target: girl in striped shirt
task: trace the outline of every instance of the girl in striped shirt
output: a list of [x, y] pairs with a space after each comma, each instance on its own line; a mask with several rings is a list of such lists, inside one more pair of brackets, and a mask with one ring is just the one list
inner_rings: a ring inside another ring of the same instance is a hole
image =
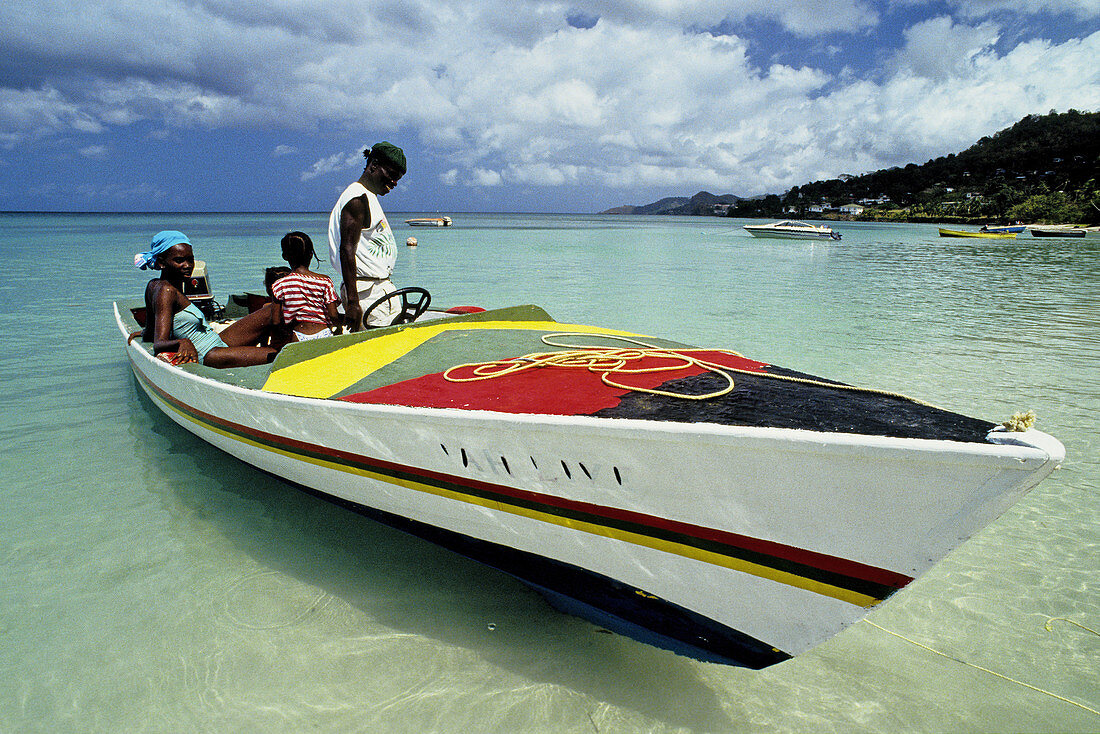
[[313, 244], [308, 235], [298, 230], [286, 234], [281, 240], [282, 256], [291, 268], [291, 273], [277, 280], [271, 287], [277, 313], [274, 317], [290, 327], [296, 341], [305, 341], [341, 333], [343, 317], [337, 310], [340, 299], [336, 292], [333, 282], [328, 276], [310, 271], [309, 266], [316, 257]]

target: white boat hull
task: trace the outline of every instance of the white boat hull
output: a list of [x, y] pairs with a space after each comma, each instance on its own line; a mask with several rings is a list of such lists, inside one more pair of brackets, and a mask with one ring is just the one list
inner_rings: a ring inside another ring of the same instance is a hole
[[1007, 444], [976, 444], [778, 429], [373, 405], [287, 396], [236, 387], [166, 365], [136, 343], [127, 351], [140, 387], [163, 412], [184, 428], [239, 459], [330, 498], [540, 558], [630, 587], [630, 592], [681, 608], [777, 649], [774, 659], [739, 661], [757, 668], [805, 651], [843, 629], [991, 521], [1047, 475], [1063, 457], [1061, 443], [1037, 431], [1001, 435]]
[[443, 227], [452, 225], [452, 220], [448, 217], [440, 218], [417, 218], [405, 220], [406, 224], [413, 227]]
[[840, 239], [840, 234], [829, 227], [822, 225], [811, 225], [802, 221], [785, 220], [762, 225], [744, 225], [743, 228], [755, 237], [768, 238], [795, 239]]
[[752, 229], [744, 227], [753, 237], [768, 238], [793, 239], [809, 239], [813, 240], [822, 239], [828, 240], [835, 239], [830, 232], [798, 232], [770, 229]]

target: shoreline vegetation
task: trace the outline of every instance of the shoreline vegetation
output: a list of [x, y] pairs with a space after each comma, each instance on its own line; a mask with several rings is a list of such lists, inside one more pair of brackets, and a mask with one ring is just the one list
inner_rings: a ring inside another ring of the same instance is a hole
[[1100, 112], [1072, 111], [1029, 116], [991, 136], [984, 138], [960, 153], [856, 176], [847, 174], [790, 188], [786, 193], [744, 198], [729, 194], [718, 196], [703, 191], [690, 198], [670, 197], [646, 205], [616, 207], [601, 214], [662, 214], [766, 218], [783, 218], [910, 223], [979, 224], [1024, 222], [1030, 224], [1073, 224], [1091, 226], [1100, 223]]

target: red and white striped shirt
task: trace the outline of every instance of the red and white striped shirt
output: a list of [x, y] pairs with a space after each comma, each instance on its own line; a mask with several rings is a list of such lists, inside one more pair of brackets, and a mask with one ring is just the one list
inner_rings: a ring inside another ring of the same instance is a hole
[[332, 281], [328, 276], [322, 275], [292, 273], [276, 281], [272, 286], [272, 292], [282, 307], [284, 322], [289, 324], [294, 322], [327, 324], [327, 304], [338, 303], [339, 299]]

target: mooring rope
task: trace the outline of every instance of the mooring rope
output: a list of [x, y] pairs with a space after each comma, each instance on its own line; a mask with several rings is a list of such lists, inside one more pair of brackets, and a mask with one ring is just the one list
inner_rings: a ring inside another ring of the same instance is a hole
[[1100, 637], [1100, 632], [1065, 617], [1052, 617], [1045, 623], [1044, 627], [1046, 631], [1051, 632], [1053, 631], [1053, 627], [1052, 623], [1055, 621], [1063, 621], [1089, 632]]
[[[620, 389], [691, 400], [703, 400], [723, 396], [734, 389], [734, 381], [727, 371], [749, 372], [726, 367], [691, 355], [692, 352], [719, 352], [736, 357], [742, 356], [726, 350], [681, 349], [673, 351], [618, 335], [600, 335], [600, 337], [631, 343], [634, 347], [604, 347], [556, 343], [550, 340], [556, 337], [589, 336], [584, 334], [562, 332], [544, 335], [541, 340], [549, 346], [562, 347], [565, 351], [532, 353], [516, 358], [458, 365], [450, 368], [443, 373], [444, 379], [453, 382], [472, 382], [492, 379], [533, 369], [546, 368], [582, 368], [599, 375], [604, 384]], [[705, 394], [695, 395], [621, 384], [609, 378], [613, 374], [636, 374], [680, 371], [694, 365], [722, 377], [727, 384], [722, 388]], [[673, 364], [644, 368], [627, 366], [646, 358], [661, 358], [673, 360]], [[452, 373], [462, 369], [472, 369], [473, 377], [456, 377]]]
[[[568, 332], [545, 334], [541, 339], [546, 345], [562, 348], [568, 351], [533, 353], [517, 358], [456, 365], [443, 372], [444, 379], [453, 382], [471, 382], [492, 379], [527, 370], [547, 367], [584, 368], [599, 374], [604, 383], [615, 388], [685, 399], [702, 400], [723, 396], [733, 390], [734, 383], [731, 372], [788, 382], [897, 398], [927, 407], [938, 408], [934, 405], [900, 393], [818, 380], [737, 368], [714, 363], [689, 355], [693, 352], [716, 352], [740, 358], [745, 358], [737, 352], [719, 349], [663, 348], [635, 339], [619, 335], [599, 334], [599, 338], [618, 340], [635, 345], [630, 348], [593, 346], [554, 342], [558, 338], [594, 336], [590, 334]], [[707, 394], [697, 395], [673, 392], [620, 384], [607, 377], [612, 374], [633, 374], [682, 370], [694, 365], [723, 377], [727, 382], [726, 387]], [[630, 369], [626, 365], [647, 357], [659, 357], [676, 360], [680, 363], [658, 367]], [[473, 369], [473, 377], [456, 377], [452, 373], [462, 369]]]
[[1007, 420], [1001, 424], [1007, 431], [1014, 432], [1022, 432], [1028, 430], [1034, 426], [1036, 419], [1036, 414], [1032, 409], [1025, 412], [1016, 412]]
[[[861, 620], [880, 630], [932, 653], [1029, 689], [1052, 697], [1063, 702], [1076, 706], [1100, 717], [1100, 711], [1089, 706], [1044, 689], [989, 669], [960, 659], [893, 631], [887, 629], [867, 619]], [[1051, 618], [1046, 625], [1046, 630], [1051, 631], [1051, 623], [1056, 619], [1064, 620], [1096, 634], [1094, 630], [1064, 618]]]
[[[521, 357], [456, 365], [442, 373], [445, 380], [458, 383], [488, 380], [531, 369], [548, 368], [583, 368], [599, 375], [605, 384], [619, 389], [690, 400], [706, 400], [728, 394], [736, 386], [730, 372], [782, 381], [894, 398], [925, 407], [944, 410], [937, 405], [897, 392], [731, 367], [689, 355], [693, 352], [716, 352], [743, 359], [739, 353], [723, 349], [663, 348], [626, 336], [610, 334], [589, 334], [577, 332], [558, 332], [543, 335], [540, 340], [549, 346], [559, 347], [567, 351], [530, 353]], [[688, 394], [621, 384], [612, 380], [608, 375], [671, 372], [685, 369], [693, 365], [726, 379], [726, 387], [706, 394]], [[632, 348], [590, 346], [555, 342], [556, 338], [593, 336], [630, 343]], [[1027, 431], [1035, 425], [1036, 415], [1033, 410], [1016, 413], [1000, 425], [1007, 431]], [[676, 360], [680, 363], [658, 367], [629, 369], [626, 365], [648, 357]], [[462, 369], [472, 369], [473, 377], [456, 377], [452, 373]]]

